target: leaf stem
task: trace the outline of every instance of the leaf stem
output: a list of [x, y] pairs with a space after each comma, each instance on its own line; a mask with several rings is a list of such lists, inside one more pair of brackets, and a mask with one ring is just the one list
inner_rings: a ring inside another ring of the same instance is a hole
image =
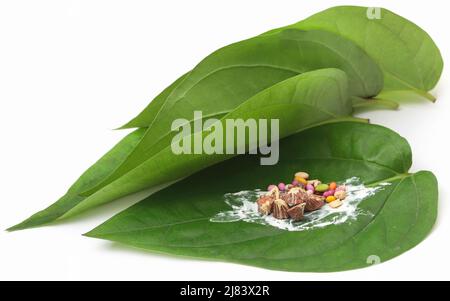
[[414, 89], [413, 92], [424, 98], [429, 100], [434, 103], [437, 100], [435, 96], [430, 93], [429, 92], [417, 89]]
[[382, 107], [394, 110], [396, 110], [400, 107], [398, 103], [391, 100], [379, 98], [372, 98], [368, 99], [357, 97], [353, 97], [353, 108], [357, 109], [360, 108], [367, 108]]

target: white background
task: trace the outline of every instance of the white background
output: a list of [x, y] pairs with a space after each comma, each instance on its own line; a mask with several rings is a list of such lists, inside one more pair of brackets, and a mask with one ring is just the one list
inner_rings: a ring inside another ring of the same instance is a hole
[[[126, 133], [110, 130], [125, 122], [145, 107], [152, 97], [211, 52], [224, 45], [259, 34], [269, 29], [295, 22], [323, 9], [340, 4], [383, 6], [412, 20], [430, 33], [443, 53], [445, 62], [449, 60], [450, 38], [448, 34], [450, 12], [443, 0], [413, 1], [263, 1], [259, 0], [249, 1], [166, 1], [0, 1], [0, 230], [5, 229], [55, 201], [83, 171]], [[321, 274], [276, 272], [234, 264], [177, 258], [152, 254], [85, 237], [81, 235], [129, 205], [129, 201], [123, 200], [92, 211], [68, 222], [53, 226], [11, 233], [0, 231], [0, 280], [120, 280], [398, 280], [421, 279], [450, 280], [450, 227], [449, 190], [450, 186], [448, 116], [450, 112], [449, 77], [445, 70], [435, 94], [439, 97], [436, 105], [426, 101], [406, 103], [396, 112], [383, 111], [364, 113], [372, 121], [392, 128], [408, 139], [413, 149], [414, 159], [413, 171], [428, 169], [435, 173], [440, 183], [439, 218], [434, 230], [426, 240], [414, 249], [386, 263], [365, 269], [339, 273]]]

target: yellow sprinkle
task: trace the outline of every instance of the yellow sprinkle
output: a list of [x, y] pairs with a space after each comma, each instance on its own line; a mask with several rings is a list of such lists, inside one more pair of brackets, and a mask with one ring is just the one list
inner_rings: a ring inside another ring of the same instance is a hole
[[333, 196], [329, 196], [326, 198], [326, 202], [329, 203], [333, 202], [337, 199]]
[[301, 177], [297, 176], [295, 178], [296, 181], [305, 185], [307, 184], [307, 180]]

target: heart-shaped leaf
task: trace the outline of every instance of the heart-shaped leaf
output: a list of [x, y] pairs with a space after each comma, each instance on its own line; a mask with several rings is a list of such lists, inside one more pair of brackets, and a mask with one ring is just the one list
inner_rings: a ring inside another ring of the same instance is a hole
[[[408, 93], [415, 93], [431, 100], [436, 98], [428, 92], [435, 87], [441, 75], [443, 67], [443, 60], [439, 50], [429, 35], [417, 25], [406, 19], [386, 9], [351, 6], [339, 6], [327, 9], [297, 23], [268, 31], [262, 35], [273, 34], [291, 28], [305, 30], [325, 30], [339, 35], [354, 42], [372, 57], [380, 66], [384, 74], [384, 85], [383, 90], [377, 98], [381, 98], [401, 100], [408, 97]], [[160, 104], [164, 101], [161, 96], [166, 97], [169, 93], [164, 93], [154, 99], [140, 115], [124, 126], [124, 128], [145, 127], [152, 123], [155, 116], [154, 111], [160, 108]], [[171, 91], [185, 78], [182, 77], [169, 87], [165, 92]]]
[[295, 24], [269, 31], [268, 34], [291, 28], [306, 30], [326, 30], [340, 35], [354, 42], [367, 52], [379, 65], [384, 73], [384, 82], [383, 95], [388, 96], [390, 91], [408, 91], [416, 93], [431, 100], [436, 98], [427, 92], [434, 88], [440, 78], [443, 67], [443, 61], [439, 50], [429, 35], [417, 25], [406, 19], [386, 9], [350, 6], [340, 6], [327, 9]]
[[[331, 67], [338, 68], [346, 72], [349, 79], [349, 92], [350, 96], [369, 97], [378, 94], [382, 87], [382, 73], [376, 64], [358, 47], [348, 40], [332, 33], [321, 31], [311, 31], [287, 30], [272, 35], [260, 36], [251, 39], [227, 46], [211, 54], [192, 70], [189, 74], [172, 92], [167, 98], [156, 117], [150, 114], [148, 130], [141, 142], [123, 164], [105, 181], [89, 190], [86, 194], [91, 194], [120, 177], [160, 151], [169, 145], [174, 135], [171, 131], [171, 123], [178, 118], [184, 118], [193, 121], [193, 110], [201, 110], [204, 116], [208, 118], [220, 118], [233, 110], [245, 101], [257, 93], [283, 80], [308, 71]], [[144, 123], [141, 117], [139, 122]]]
[[[202, 154], [174, 154], [171, 144], [128, 173], [88, 197], [82, 195], [83, 188], [91, 184], [96, 184], [110, 174], [127, 156], [142, 136], [143, 128], [127, 138], [88, 171], [68, 194], [47, 209], [38, 213], [11, 229], [16, 230], [35, 226], [61, 218], [70, 216], [90, 208], [145, 189], [174, 181], [192, 174], [201, 169], [235, 156], [232, 154], [216, 154], [212, 155]], [[343, 71], [336, 69], [322, 69], [292, 77], [269, 88], [257, 94], [226, 115], [220, 122], [225, 123], [226, 119], [258, 120], [263, 119], [279, 119], [279, 137], [285, 137], [298, 131], [324, 122], [328, 122], [337, 118], [349, 116], [352, 106], [347, 91], [347, 76]], [[209, 135], [210, 130], [196, 133], [193, 137]], [[248, 139], [243, 142], [247, 147], [250, 141]]]
[[[315, 127], [284, 139], [280, 146], [281, 161], [276, 166], [260, 166], [257, 158], [248, 155], [235, 158], [207, 169], [155, 194], [119, 214], [87, 234], [87, 236], [105, 239], [148, 250], [171, 254], [228, 261], [278, 270], [319, 272], [338, 271], [365, 267], [374, 262], [388, 260], [412, 248], [424, 239], [431, 229], [436, 219], [437, 203], [437, 185], [435, 177], [429, 172], [407, 173], [411, 163], [411, 153], [408, 143], [396, 133], [381, 126], [344, 122]], [[361, 202], [359, 206], [366, 214], [357, 215], [357, 219], [344, 223], [305, 231], [291, 232], [269, 226], [243, 222], [217, 223], [209, 221], [215, 214], [230, 209], [223, 199], [226, 193], [265, 187], [269, 184], [288, 179], [298, 170], [310, 171], [311, 176], [325, 181], [342, 180], [357, 176], [368, 186], [381, 182], [390, 183], [377, 193]]]

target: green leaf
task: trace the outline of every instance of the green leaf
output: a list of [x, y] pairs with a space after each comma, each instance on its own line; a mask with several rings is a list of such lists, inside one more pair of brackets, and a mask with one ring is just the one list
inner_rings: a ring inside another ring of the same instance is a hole
[[[226, 119], [235, 120], [239, 119], [246, 120], [279, 119], [279, 137], [282, 138], [306, 128], [337, 119], [349, 116], [352, 107], [348, 94], [347, 76], [344, 72], [337, 69], [323, 69], [295, 76], [277, 84], [255, 95], [219, 120], [225, 129]], [[177, 180], [192, 174], [202, 169], [222, 161], [232, 158], [235, 155], [221, 154], [187, 154], [175, 155], [170, 144], [169, 145], [126, 174], [92, 194], [71, 210], [64, 217], [79, 213], [93, 207], [141, 190]], [[191, 140], [196, 140], [198, 136], [205, 137], [210, 133], [209, 129], [192, 135]], [[250, 141], [246, 139], [243, 143], [250, 149], [249, 145]]]
[[[336, 69], [323, 69], [295, 76], [277, 84], [255, 95], [224, 117], [221, 121], [223, 125], [226, 119], [256, 119], [279, 119], [279, 125], [280, 137], [284, 137], [306, 128], [338, 118], [348, 116], [352, 109], [351, 103], [347, 93], [348, 89], [347, 76], [343, 71]], [[171, 144], [139, 166], [115, 181], [88, 197], [80, 196], [81, 189], [76, 190], [77, 196], [68, 200], [63, 199], [64, 207], [58, 202], [42, 212], [26, 221], [20, 228], [26, 228], [28, 224], [33, 226], [46, 222], [50, 222], [51, 218], [40, 219], [41, 215], [57, 218], [64, 218], [78, 213], [90, 208], [142, 190], [177, 180], [192, 174], [201, 169], [230, 158], [235, 155], [220, 154], [206, 155], [183, 154], [179, 155], [173, 154]], [[108, 168], [108, 173], [102, 173], [103, 178], [107, 176], [112, 169], [116, 167], [119, 160], [115, 160], [113, 164], [100, 164], [95, 169]], [[198, 136], [205, 136], [209, 134], [209, 130], [193, 134], [194, 139]], [[122, 154], [127, 155], [138, 139], [133, 140], [133, 145], [127, 145], [127, 151]], [[59, 208], [57, 216], [53, 215], [53, 207]], [[142, 136], [142, 130], [140, 130], [138, 138]], [[248, 138], [244, 143], [249, 144]], [[90, 184], [97, 181], [89, 181]]]
[[[352, 43], [336, 35], [321, 31], [305, 32], [296, 30], [278, 31], [270, 36], [258, 36], [226, 46], [214, 52], [201, 61], [192, 71], [182, 76], [160, 94], [134, 119], [121, 128], [144, 127], [151, 125], [155, 118], [155, 113], [162, 107], [162, 103], [170, 102], [166, 110], [172, 110], [173, 103], [183, 103], [186, 108], [193, 100], [195, 105], [200, 105], [207, 113], [222, 115], [256, 93], [278, 82], [294, 75], [322, 68], [338, 68], [346, 71], [350, 79], [350, 94], [366, 98], [377, 95], [382, 88], [382, 74], [378, 66], [362, 51]], [[210, 91], [217, 92], [212, 95]]]
[[[204, 170], [178, 183], [155, 194], [117, 215], [85, 235], [110, 240], [151, 251], [177, 255], [226, 261], [277, 270], [319, 272], [339, 271], [366, 267], [374, 256], [384, 262], [412, 248], [425, 238], [435, 222], [437, 209], [437, 182], [431, 172], [407, 173], [411, 163], [411, 151], [406, 141], [391, 130], [378, 126], [348, 122], [325, 125], [307, 130], [284, 139], [280, 146], [281, 161], [276, 166], [260, 166], [257, 157], [247, 155], [238, 157]], [[223, 194], [265, 187], [269, 184], [291, 179], [293, 173], [299, 170], [308, 170], [313, 178], [319, 178], [325, 181], [342, 180], [356, 176], [361, 178], [366, 185], [387, 182], [392, 184], [360, 203], [360, 208], [372, 214], [359, 215], [356, 220], [337, 225], [297, 232], [291, 232], [268, 226], [243, 222], [220, 223], [210, 222], [210, 218], [223, 211], [229, 210]]]
[[335, 34], [323, 31], [311, 31], [287, 30], [272, 35], [260, 36], [225, 47], [211, 54], [192, 70], [189, 74], [172, 92], [167, 98], [156, 117], [150, 122], [148, 130], [141, 142], [127, 159], [108, 179], [87, 191], [85, 195], [90, 195], [128, 172], [156, 154], [170, 144], [174, 134], [171, 130], [171, 123], [178, 118], [185, 118], [192, 121], [194, 110], [201, 110], [206, 117], [213, 118], [220, 118], [257, 93], [281, 81], [296, 75], [312, 70], [333, 67], [341, 69], [347, 73], [349, 80], [349, 95], [367, 98], [378, 94], [382, 87], [382, 74], [377, 65], [358, 47], [351, 42]]
[[368, 7], [344, 6], [338, 6], [323, 11], [295, 24], [270, 31], [265, 34], [272, 34], [290, 28], [305, 30], [326, 30], [340, 35], [354, 42], [367, 52], [380, 66], [384, 73], [384, 85], [383, 92], [394, 91], [410, 91], [434, 101], [435, 97], [427, 92], [435, 87], [440, 78], [443, 68], [443, 60], [439, 50], [429, 35], [417, 25], [406, 19], [386, 9], [381, 9], [379, 18], [369, 19], [367, 15]]
[[126, 124], [120, 127], [119, 129], [140, 128], [148, 127], [155, 118], [161, 108], [164, 104], [167, 98], [172, 92], [189, 74], [189, 72], [179, 78], [173, 83], [152, 100], [146, 108], [134, 118]]
[[[406, 19], [386, 9], [381, 9], [381, 19], [369, 19], [367, 15], [368, 7], [344, 6], [339, 6], [327, 9], [297, 23], [268, 31], [264, 35], [276, 33], [289, 28], [295, 28], [303, 30], [326, 30], [340, 35], [353, 41], [366, 51], [382, 68], [385, 79], [385, 85], [380, 97], [397, 100], [407, 96], [411, 92], [434, 101], [435, 97], [427, 92], [435, 87], [440, 77], [443, 67], [443, 60], [439, 50], [429, 35], [417, 25]], [[135, 124], [131, 123], [126, 127], [131, 127], [148, 125], [153, 121], [154, 115], [149, 112], [150, 118], [141, 118], [141, 122]], [[158, 96], [141, 114], [145, 116], [147, 110], [152, 111], [161, 106], [157, 105], [160, 100]]]
[[21, 223], [8, 229], [10, 231], [19, 230], [34, 227], [54, 221], [73, 208], [77, 204], [83, 201], [85, 197], [78, 195], [89, 187], [101, 181], [106, 177], [119, 165], [120, 165], [134, 148], [140, 140], [145, 132], [143, 129], [138, 129], [128, 135], [124, 138], [107, 153], [93, 165], [83, 173], [80, 177], [69, 189], [65, 195], [52, 205], [45, 209], [33, 215]]

